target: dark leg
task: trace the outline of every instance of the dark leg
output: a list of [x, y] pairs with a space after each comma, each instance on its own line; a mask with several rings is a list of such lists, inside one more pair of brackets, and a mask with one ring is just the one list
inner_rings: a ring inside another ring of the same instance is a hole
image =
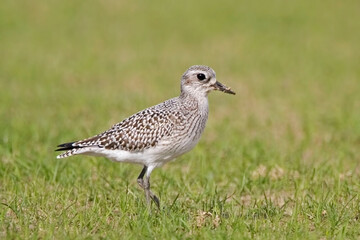
[[140, 186], [140, 187], [144, 189], [144, 183], [143, 178], [147, 170], [147, 166], [144, 165], [144, 166], [140, 174], [137, 179], [137, 181]]
[[[137, 179], [137, 181], [140, 187], [144, 189], [148, 206], [150, 205], [150, 199], [152, 199], [155, 203], [160, 210], [160, 204], [159, 200], [156, 195], [151, 192], [150, 187], [150, 176], [146, 176], [145, 175], [147, 173], [148, 167], [146, 166], [145, 165]], [[145, 180], [144, 181], [144, 176], [145, 176]]]
[[160, 208], [160, 204], [159, 200], [156, 195], [151, 192], [150, 187], [150, 177], [146, 176], [145, 179], [144, 184], [144, 188], [146, 196], [148, 203], [149, 205], [150, 199], [150, 198], [154, 201], [158, 208], [159, 210]]

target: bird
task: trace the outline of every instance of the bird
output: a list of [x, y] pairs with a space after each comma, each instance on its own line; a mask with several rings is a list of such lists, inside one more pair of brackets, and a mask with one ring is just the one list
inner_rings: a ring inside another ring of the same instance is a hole
[[108, 130], [92, 137], [82, 140], [65, 143], [58, 145], [56, 151], [66, 151], [57, 156], [58, 160], [75, 155], [82, 155], [99, 156], [107, 158], [115, 162], [122, 162], [138, 164], [143, 166], [142, 170], [137, 179], [138, 185], [144, 190], [147, 206], [151, 206], [151, 199], [160, 210], [160, 203], [159, 199], [150, 189], [150, 175], [154, 169], [162, 166], [166, 163], [193, 149], [198, 142], [204, 130], [208, 117], [209, 110], [208, 97], [209, 92], [216, 90], [235, 95], [235, 92], [228, 87], [217, 81], [215, 72], [212, 68], [202, 65], [194, 65], [187, 69], [181, 77], [180, 95], [138, 112], [118, 123], [114, 125]]

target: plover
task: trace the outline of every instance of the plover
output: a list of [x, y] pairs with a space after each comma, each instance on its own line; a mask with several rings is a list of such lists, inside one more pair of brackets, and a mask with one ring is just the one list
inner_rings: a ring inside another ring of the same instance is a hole
[[164, 102], [141, 111], [114, 125], [108, 130], [95, 136], [82, 140], [62, 144], [58, 145], [57, 151], [67, 151], [57, 156], [57, 158], [64, 158], [79, 154], [105, 157], [116, 162], [125, 162], [143, 165], [143, 169], [137, 179], [138, 184], [143, 188], [146, 196], [148, 206], [152, 199], [159, 209], [160, 203], [158, 198], [150, 189], [150, 174], [154, 169], [163, 165], [169, 161], [191, 150], [198, 142], [203, 132], [208, 116], [208, 93], [213, 90], [219, 90], [226, 93], [235, 94], [231, 89], [217, 81], [215, 72], [211, 67], [200, 65], [191, 66], [182, 76], [181, 81], [181, 91], [180, 96], [164, 101]]

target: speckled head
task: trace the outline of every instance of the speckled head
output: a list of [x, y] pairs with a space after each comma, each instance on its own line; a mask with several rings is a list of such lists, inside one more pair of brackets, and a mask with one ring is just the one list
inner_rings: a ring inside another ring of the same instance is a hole
[[210, 91], [214, 90], [218, 90], [227, 93], [232, 94], [236, 94], [231, 89], [222, 84], [216, 80], [216, 75], [215, 71], [211, 68], [207, 66], [201, 65], [194, 65], [189, 68], [183, 75], [181, 81], [181, 91], [193, 94], [203, 94], [207, 95]]

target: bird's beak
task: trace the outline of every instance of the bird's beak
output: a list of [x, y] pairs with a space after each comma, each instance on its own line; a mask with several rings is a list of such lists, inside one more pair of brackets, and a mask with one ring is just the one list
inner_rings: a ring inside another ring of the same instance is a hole
[[235, 95], [236, 93], [234, 92], [228, 87], [217, 81], [216, 81], [214, 85], [213, 85], [216, 91], [217, 90], [222, 91], [222, 92]]

